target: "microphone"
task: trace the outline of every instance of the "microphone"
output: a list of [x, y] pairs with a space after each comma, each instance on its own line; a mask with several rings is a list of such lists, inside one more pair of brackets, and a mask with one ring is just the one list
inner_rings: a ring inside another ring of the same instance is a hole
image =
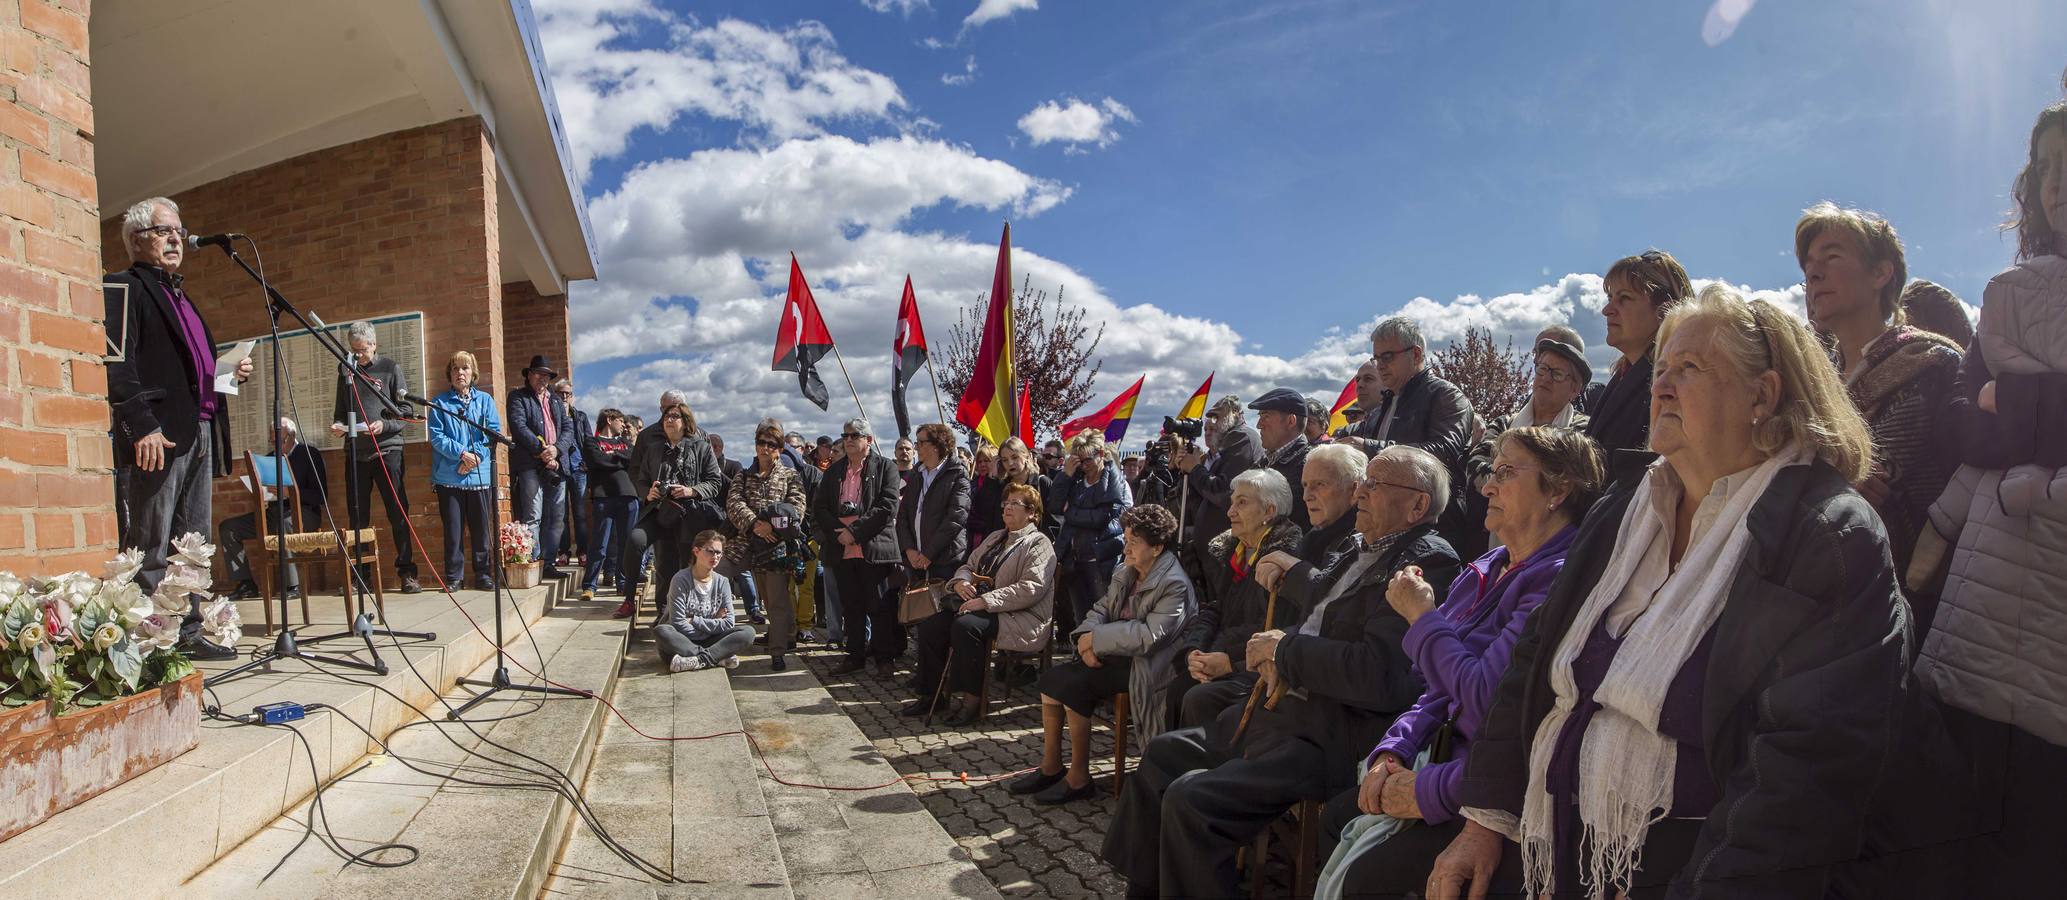
[[224, 233], [213, 235], [188, 235], [187, 241], [190, 247], [197, 250], [205, 247], [214, 246], [219, 247], [228, 252], [231, 248], [231, 242], [235, 239], [245, 238], [244, 234], [234, 233]]

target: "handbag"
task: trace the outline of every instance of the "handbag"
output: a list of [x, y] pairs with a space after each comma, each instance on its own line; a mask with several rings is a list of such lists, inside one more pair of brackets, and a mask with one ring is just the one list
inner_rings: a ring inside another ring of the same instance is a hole
[[898, 620], [901, 625], [910, 625], [931, 617], [941, 610], [943, 599], [947, 596], [946, 581], [928, 578], [914, 581], [901, 591], [898, 609]]

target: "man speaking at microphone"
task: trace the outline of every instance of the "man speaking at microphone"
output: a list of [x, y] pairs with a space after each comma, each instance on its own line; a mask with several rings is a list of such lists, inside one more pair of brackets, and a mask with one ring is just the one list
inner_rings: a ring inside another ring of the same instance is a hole
[[[187, 533], [211, 533], [211, 478], [226, 471], [229, 449], [226, 397], [217, 391], [215, 342], [197, 307], [183, 291], [179, 273], [188, 237], [174, 202], [161, 197], [140, 201], [125, 212], [120, 230], [132, 267], [104, 278], [106, 302], [105, 329], [118, 354], [106, 366], [113, 426], [111, 436], [116, 472], [116, 494], [122, 546], [142, 550], [144, 560], [135, 580], [147, 593], [154, 592], [166, 573], [173, 538]], [[189, 595], [190, 610], [181, 623], [179, 647], [192, 659], [234, 659], [237, 651], [202, 638], [198, 595]], [[249, 380], [253, 363], [247, 357], [234, 370], [238, 382]]]
[[[414, 594], [420, 590], [414, 558], [414, 545], [407, 517], [408, 503], [403, 465], [403, 420], [413, 409], [405, 398], [408, 389], [400, 366], [390, 358], [377, 356], [377, 335], [371, 322], [354, 322], [347, 331], [352, 365], [364, 379], [340, 372], [333, 414], [332, 434], [346, 438], [348, 463], [354, 478], [349, 504], [351, 526], [354, 531], [366, 527], [369, 520], [371, 491], [377, 487], [388, 515], [401, 594]], [[363, 431], [348, 426], [355, 415]], [[378, 577], [378, 573], [361, 573], [364, 578]]]

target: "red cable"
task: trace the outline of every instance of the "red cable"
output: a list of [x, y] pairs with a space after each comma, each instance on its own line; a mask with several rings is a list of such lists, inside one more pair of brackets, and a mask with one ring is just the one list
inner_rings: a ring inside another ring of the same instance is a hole
[[[928, 782], [953, 782], [984, 784], [1034, 771], [1038, 766], [996, 775], [972, 777], [965, 771], [956, 776], [906, 775], [878, 784], [863, 786], [832, 786], [789, 781], [779, 776], [768, 762], [754, 735], [742, 729], [738, 729], [698, 736], [658, 736], [645, 733], [608, 699], [592, 691], [558, 683], [540, 672], [534, 671], [515, 658], [505, 654], [504, 659], [549, 686], [573, 692], [600, 702], [628, 728], [644, 739], [656, 741], [700, 741], [736, 735], [745, 737], [758, 760], [773, 781], [786, 786], [841, 791], [862, 791], [875, 790], [913, 780]], [[437, 570], [435, 574], [442, 592], [479, 635], [492, 644], [493, 640], [457, 599], [451, 587]], [[390, 490], [389, 498], [399, 494], [391, 472], [385, 464], [385, 456], [375, 440], [375, 453], [383, 478]], [[404, 521], [407, 525], [411, 543], [423, 558], [428, 559], [428, 553], [413, 522], [405, 510]], [[368, 418], [363, 401], [356, 389], [352, 393], [362, 419]], [[351, 466], [352, 438], [347, 436], [345, 449], [346, 463]], [[367, 526], [371, 526], [370, 496], [365, 514]], [[497, 536], [498, 567], [500, 567], [500, 535]]]

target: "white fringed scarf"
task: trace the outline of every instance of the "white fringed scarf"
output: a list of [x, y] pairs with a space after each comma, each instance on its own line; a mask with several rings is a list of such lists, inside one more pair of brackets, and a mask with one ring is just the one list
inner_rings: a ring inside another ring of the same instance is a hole
[[1578, 699], [1572, 665], [1603, 616], [1623, 642], [1593, 698], [1603, 706], [1589, 722], [1579, 751], [1578, 814], [1584, 829], [1581, 882], [1589, 896], [1628, 890], [1649, 826], [1663, 818], [1672, 801], [1677, 742], [1658, 733], [1658, 719], [1667, 692], [1679, 670], [1719, 616], [1749, 543], [1748, 514], [1782, 468], [1809, 462], [1810, 453], [1797, 443], [1747, 471], [1740, 487], [1728, 495], [1709, 528], [1697, 534], [1677, 567], [1652, 596], [1627, 590], [1647, 555], [1668, 553], [1672, 532], [1669, 519], [1683, 487], [1662, 460], [1648, 471], [1627, 508], [1613, 552], [1601, 576], [1554, 651], [1551, 670], [1554, 704], [1534, 733], [1519, 839], [1528, 894], [1549, 895], [1555, 888], [1554, 806], [1545, 781], [1558, 738]]

